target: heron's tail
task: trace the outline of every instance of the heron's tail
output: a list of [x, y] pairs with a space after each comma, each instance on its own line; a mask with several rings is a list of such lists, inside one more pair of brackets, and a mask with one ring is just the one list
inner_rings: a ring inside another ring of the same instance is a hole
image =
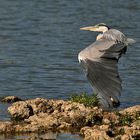
[[127, 38], [127, 44], [131, 44], [129, 45], [136, 43], [136, 41], [135, 40], [131, 38]]

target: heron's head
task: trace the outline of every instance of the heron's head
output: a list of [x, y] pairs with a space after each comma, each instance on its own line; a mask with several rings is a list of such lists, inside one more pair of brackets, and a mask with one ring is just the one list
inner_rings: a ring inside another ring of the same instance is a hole
[[103, 32], [107, 32], [105, 31], [109, 30], [109, 28], [106, 24], [102, 23], [100, 23], [94, 26], [91, 26], [80, 28], [80, 30], [87, 30], [92, 31]]

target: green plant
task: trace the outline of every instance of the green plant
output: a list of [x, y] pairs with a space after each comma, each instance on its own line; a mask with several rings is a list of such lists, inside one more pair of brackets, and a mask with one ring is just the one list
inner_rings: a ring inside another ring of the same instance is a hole
[[89, 115], [86, 120], [86, 125], [90, 126], [95, 125], [101, 125], [102, 123], [103, 116], [99, 114], [93, 113]]
[[140, 120], [140, 111], [137, 111], [135, 116], [137, 120]]
[[119, 120], [119, 125], [130, 125], [131, 124], [133, 120], [130, 115], [126, 113], [125, 115], [120, 115]]
[[96, 106], [97, 106], [99, 102], [99, 99], [96, 94], [93, 94], [90, 96], [85, 93], [83, 93], [79, 95], [77, 94], [71, 96], [70, 99], [72, 102], [77, 102], [85, 105], [86, 106], [91, 106], [89, 107]]
[[119, 134], [124, 135], [125, 133], [124, 127], [123, 129], [122, 127], [119, 131]]

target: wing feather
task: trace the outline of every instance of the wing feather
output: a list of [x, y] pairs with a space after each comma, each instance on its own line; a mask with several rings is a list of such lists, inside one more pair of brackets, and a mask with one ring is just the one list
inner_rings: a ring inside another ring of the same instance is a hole
[[94, 90], [98, 95], [100, 99], [101, 104], [105, 107], [111, 107], [113, 106], [113, 102], [118, 103], [119, 103], [118, 97], [121, 93], [121, 80], [119, 76], [118, 70], [117, 63], [122, 54], [126, 51], [126, 47], [125, 44], [121, 43], [103, 40], [102, 40], [97, 41], [79, 53], [80, 62], [86, 74], [87, 78], [91, 84]]

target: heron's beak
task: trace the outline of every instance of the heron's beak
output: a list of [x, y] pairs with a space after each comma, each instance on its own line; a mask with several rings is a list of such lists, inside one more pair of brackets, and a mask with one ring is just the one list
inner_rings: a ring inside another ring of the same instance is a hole
[[80, 30], [84, 30], [93, 31], [97, 31], [97, 27], [93, 26], [90, 26], [86, 27], [80, 28]]

